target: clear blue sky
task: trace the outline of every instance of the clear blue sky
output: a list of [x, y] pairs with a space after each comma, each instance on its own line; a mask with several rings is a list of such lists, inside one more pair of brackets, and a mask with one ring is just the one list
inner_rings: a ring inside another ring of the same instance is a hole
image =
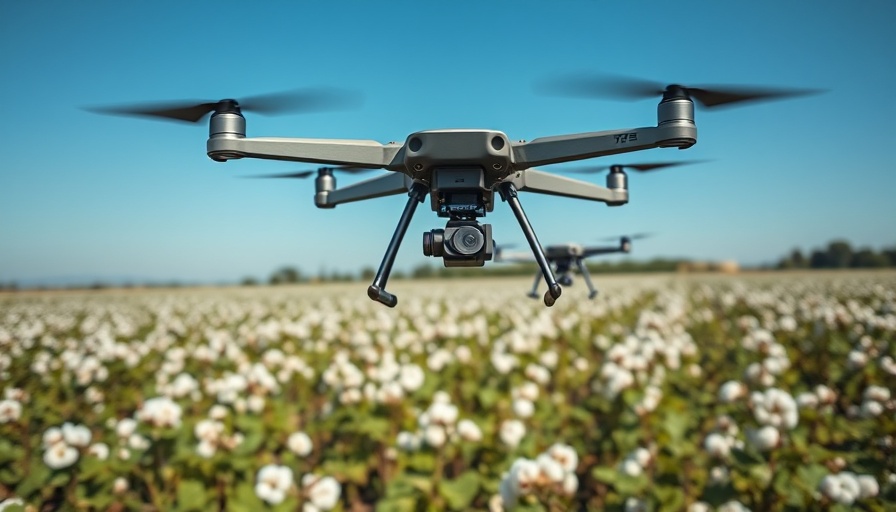
[[[248, 276], [263, 278], [280, 265], [295, 265], [307, 273], [378, 266], [407, 196], [396, 196], [319, 211], [312, 205], [313, 180], [245, 180], [236, 176], [307, 169], [309, 165], [256, 160], [215, 163], [204, 154], [208, 127], [91, 114], [80, 107], [157, 100], [236, 97], [307, 86], [336, 86], [361, 90], [366, 100], [361, 110], [276, 117], [248, 116], [248, 135], [402, 140], [413, 131], [442, 128], [501, 129], [513, 139], [655, 125], [656, 100], [625, 102], [547, 97], [535, 95], [531, 84], [559, 73], [595, 70], [688, 84], [752, 84], [830, 89], [823, 95], [697, 113], [699, 144], [688, 150], [658, 149], [592, 161], [596, 164], [705, 159], [713, 162], [630, 176], [631, 203], [620, 208], [550, 196], [524, 195], [520, 197], [542, 243], [589, 242], [601, 237], [647, 231], [657, 236], [636, 243], [632, 257], [679, 256], [757, 263], [774, 259], [795, 246], [807, 250], [837, 238], [876, 249], [896, 242], [896, 1], [611, 2], [591, 0], [523, 1], [345, 1], [333, 2], [10, 1], [0, 3], [0, 95], [3, 99], [2, 158], [0, 165], [0, 281], [28, 282], [76, 277], [223, 281]], [[445, 224], [423, 204], [408, 231], [395, 268], [406, 269], [433, 259], [422, 256], [421, 233]], [[505, 202], [486, 217], [499, 244], [525, 242]]]

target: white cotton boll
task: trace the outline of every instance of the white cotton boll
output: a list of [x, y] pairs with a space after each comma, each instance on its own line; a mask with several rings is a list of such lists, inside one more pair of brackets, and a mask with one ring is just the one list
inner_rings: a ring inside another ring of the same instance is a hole
[[710, 482], [717, 485], [724, 484], [728, 482], [730, 477], [729, 471], [727, 467], [723, 466], [716, 466], [710, 469]]
[[531, 401], [537, 400], [539, 395], [539, 386], [535, 383], [531, 381], [527, 381], [512, 390], [512, 396], [525, 399]]
[[58, 442], [47, 448], [43, 456], [43, 459], [46, 465], [54, 470], [68, 467], [74, 464], [78, 458], [78, 453], [77, 449], [68, 445], [64, 442]]
[[206, 440], [213, 443], [217, 441], [224, 428], [223, 423], [210, 419], [199, 420], [194, 427], [194, 433], [197, 438], [201, 440]]
[[758, 429], [748, 429], [747, 432], [748, 441], [759, 451], [768, 451], [778, 446], [780, 442], [780, 433], [778, 429], [770, 425], [767, 425]]
[[585, 372], [589, 370], [590, 365], [587, 359], [581, 357], [576, 357], [573, 361], [572, 365], [576, 370], [580, 372]]
[[818, 396], [814, 393], [810, 392], [804, 392], [797, 395], [796, 400], [798, 407], [802, 408], [806, 408], [813, 409], [817, 408], [819, 404], [819, 400]]
[[397, 436], [396, 443], [399, 448], [406, 451], [415, 451], [419, 449], [421, 444], [421, 439], [417, 434], [406, 431], [400, 431]]
[[625, 500], [624, 507], [625, 512], [647, 512], [647, 505], [645, 501], [632, 497], [630, 497]]
[[762, 424], [772, 426], [781, 429], [792, 429], [798, 424], [798, 411], [796, 403], [792, 396], [786, 392], [776, 388], [771, 388], [762, 393], [753, 393], [751, 397], [754, 415], [757, 421]]
[[472, 352], [470, 348], [465, 345], [460, 345], [462, 346], [457, 347], [454, 354], [459, 363], [468, 364], [472, 359]]
[[514, 448], [521, 442], [526, 433], [526, 429], [524, 425], [520, 420], [510, 419], [502, 422], [499, 429], [499, 437], [503, 443], [509, 447]]
[[264, 410], [265, 406], [265, 401], [264, 397], [257, 395], [250, 395], [246, 401], [246, 404], [249, 411], [256, 414], [260, 414]]
[[852, 350], [847, 357], [847, 366], [852, 369], [859, 369], [865, 366], [868, 361], [868, 357], [866, 353], [862, 351], [856, 350]]
[[72, 446], [79, 447], [84, 447], [88, 446], [91, 440], [91, 432], [87, 427], [66, 422], [62, 426], [63, 437], [66, 443]]
[[513, 355], [501, 352], [493, 351], [491, 357], [491, 362], [495, 369], [499, 374], [506, 375], [517, 366], [517, 358]]
[[631, 477], [636, 477], [642, 474], [643, 468], [637, 461], [632, 458], [626, 458], [621, 462], [620, 466], [620, 470], [622, 473]]
[[123, 477], [117, 477], [113, 483], [113, 493], [117, 495], [123, 494], [128, 490], [129, 486], [127, 479]]
[[293, 477], [292, 471], [288, 467], [270, 464], [261, 468], [257, 474], [257, 482], [255, 488], [256, 495], [262, 500], [272, 505], [276, 505], [284, 501], [287, 492], [292, 485]]
[[525, 373], [526, 377], [542, 385], [546, 384], [550, 381], [551, 375], [550, 371], [546, 368], [540, 365], [531, 363], [525, 367]]
[[876, 417], [883, 413], [884, 408], [880, 402], [872, 401], [866, 401], [861, 404], [860, 412], [861, 416], [868, 418]]
[[214, 456], [217, 450], [217, 446], [214, 442], [204, 439], [203, 439], [197, 444], [196, 451], [198, 455], [204, 458], [210, 458]]
[[525, 458], [515, 460], [510, 469], [509, 476], [513, 487], [517, 490], [517, 494], [526, 494], [537, 481], [540, 475], [540, 468], [536, 462]]
[[101, 443], [95, 443], [88, 448], [88, 453], [94, 456], [100, 460], [107, 460], [110, 453], [110, 449], [108, 445]]
[[859, 498], [863, 499], [877, 496], [880, 489], [878, 482], [872, 475], [860, 475], [856, 478], [860, 489]]
[[707, 502], [698, 501], [689, 505], [686, 512], [712, 512], [713, 510], [711, 506]]
[[434, 393], [432, 401], [433, 404], [451, 404], [451, 398], [449, 394], [445, 391], [439, 390]]
[[704, 448], [709, 455], [718, 458], [724, 458], [729, 455], [731, 446], [727, 439], [722, 435], [718, 433], [710, 433], [704, 440]]
[[[849, 505], [853, 503], [858, 492], [853, 496], [850, 486], [844, 473], [838, 474], [830, 474], [825, 476], [819, 484], [819, 491], [828, 498], [839, 503]], [[856, 481], [856, 488], [858, 488], [858, 481]]]
[[884, 356], [880, 361], [880, 366], [882, 370], [892, 376], [896, 376], [896, 360], [889, 356]]
[[575, 473], [570, 472], [565, 474], [562, 484], [562, 491], [565, 495], [570, 496], [574, 496], [578, 488], [578, 479]]
[[64, 441], [62, 430], [58, 427], [51, 427], [46, 430], [42, 436], [42, 446], [49, 447]]
[[559, 463], [565, 472], [569, 473], [575, 471], [578, 465], [578, 457], [576, 452], [572, 446], [560, 443], [556, 443], [547, 450], [547, 452], [550, 456]]
[[22, 408], [21, 403], [16, 400], [6, 399], [0, 401], [0, 424], [18, 421], [21, 417]]
[[411, 392], [417, 391], [424, 384], [425, 378], [425, 374], [419, 366], [412, 364], [402, 365], [398, 379], [399, 383], [406, 391]]
[[541, 476], [548, 481], [554, 483], [562, 483], [565, 473], [560, 464], [546, 453], [541, 453], [536, 459]]
[[[498, 490], [500, 499], [500, 508], [497, 509], [498, 512], [503, 512], [506, 510], [511, 510], [516, 507], [519, 497], [519, 490], [516, 482], [509, 473], [505, 473], [500, 481]], [[491, 500], [490, 503], [490, 512], [492, 512], [491, 507]]]
[[539, 357], [539, 362], [545, 367], [551, 369], [555, 368], [558, 362], [559, 357], [556, 351], [550, 350], [541, 353]]
[[447, 440], [447, 434], [443, 426], [436, 424], [429, 424], [423, 431], [423, 440], [429, 445], [436, 448], [443, 446]]
[[463, 419], [458, 423], [457, 432], [461, 439], [468, 442], [479, 442], [482, 438], [482, 431], [474, 422], [468, 419]]
[[885, 402], [889, 400], [891, 395], [889, 389], [885, 387], [874, 385], [870, 385], [872, 386], [867, 387], [863, 393], [863, 400], [870, 401]]
[[734, 500], [729, 501], [724, 503], [717, 509], [717, 512], [750, 512], [750, 510], [745, 506], [738, 501]]
[[135, 450], [144, 450], [148, 449], [150, 445], [150, 441], [145, 437], [141, 435], [137, 434], [132, 434], [127, 441], [128, 447]]
[[287, 444], [288, 449], [299, 456], [304, 457], [310, 454], [313, 448], [313, 444], [311, 439], [305, 432], [294, 432], [288, 437]]
[[458, 409], [454, 404], [443, 402], [435, 402], [429, 407], [429, 417], [431, 421], [445, 425], [452, 425], [457, 421], [458, 415]]
[[515, 415], [521, 418], [527, 418], [531, 417], [534, 413], [534, 403], [525, 399], [519, 398], [512, 401], [512, 408]]
[[632, 456], [642, 468], [646, 468], [650, 462], [652, 458], [650, 451], [647, 448], [640, 447], [635, 449]]
[[322, 511], [330, 510], [336, 506], [341, 496], [341, 486], [337, 480], [332, 477], [327, 476], [323, 477], [316, 477], [307, 473], [302, 479], [302, 485], [308, 500], [311, 505]]
[[742, 397], [746, 396], [747, 392], [747, 387], [742, 384], [742, 383], [735, 380], [730, 380], [724, 383], [719, 389], [719, 400], [723, 403], [730, 403]]
[[210, 409], [208, 414], [211, 419], [218, 420], [222, 420], [226, 418], [228, 413], [228, 409], [224, 406], [219, 404], [214, 404]]

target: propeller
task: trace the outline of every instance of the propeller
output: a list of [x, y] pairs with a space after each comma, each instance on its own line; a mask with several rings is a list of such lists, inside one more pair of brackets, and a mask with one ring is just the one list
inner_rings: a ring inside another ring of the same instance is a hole
[[660, 97], [666, 92], [679, 89], [705, 108], [714, 108], [737, 103], [770, 100], [814, 94], [825, 91], [814, 89], [779, 88], [739, 85], [711, 85], [689, 86], [678, 84], [665, 84], [639, 78], [610, 74], [582, 73], [545, 81], [535, 86], [537, 92], [549, 95], [586, 98], [602, 98], [632, 100]]
[[309, 170], [287, 173], [281, 173], [257, 175], [243, 176], [245, 178], [272, 178], [276, 179], [281, 178], [295, 178], [302, 179], [307, 178], [324, 170], [344, 172], [349, 173], [356, 174], [375, 170], [375, 168], [352, 166], [339, 166], [335, 167], [322, 167], [315, 170]]
[[586, 174], [603, 172], [617, 166], [627, 169], [643, 172], [655, 170], [670, 167], [706, 162], [706, 160], [692, 160], [688, 161], [664, 162], [627, 164], [622, 164], [598, 166], [584, 166], [558, 169], [558, 171], [563, 172]]
[[632, 235], [611, 237], [607, 237], [598, 239], [598, 240], [603, 241], [617, 241], [624, 238], [630, 240], [637, 240], [647, 238], [654, 235], [650, 233], [638, 233]]
[[361, 102], [361, 96], [356, 93], [334, 88], [304, 88], [247, 97], [241, 100], [225, 99], [217, 101], [204, 101], [156, 102], [114, 106], [86, 107], [87, 111], [103, 114], [148, 117], [195, 123], [220, 107], [232, 109], [237, 106], [241, 110], [267, 115], [290, 113], [307, 113], [358, 107]]

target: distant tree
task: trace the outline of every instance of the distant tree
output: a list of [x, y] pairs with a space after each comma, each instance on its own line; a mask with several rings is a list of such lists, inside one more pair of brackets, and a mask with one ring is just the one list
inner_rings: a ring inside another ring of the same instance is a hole
[[259, 282], [255, 277], [250, 276], [246, 276], [240, 281], [240, 285], [243, 286], [256, 286], [260, 283]]
[[808, 267], [808, 261], [802, 253], [800, 249], [796, 248], [791, 251], [790, 258], [791, 268], [804, 268]]
[[889, 266], [893, 266], [896, 267], [896, 247], [889, 248], [885, 248], [881, 253], [887, 258], [889, 262]]
[[430, 278], [435, 276], [436, 271], [431, 265], [427, 263], [423, 263], [412, 270], [411, 276], [414, 278]]
[[294, 267], [284, 266], [273, 273], [269, 279], [269, 284], [275, 285], [296, 283], [300, 281], [302, 276], [299, 270]]
[[360, 279], [364, 281], [372, 280], [375, 276], [376, 272], [372, 267], [364, 267], [361, 271], [360, 275]]
[[846, 268], [850, 267], [852, 261], [853, 253], [850, 243], [840, 240], [830, 242], [827, 249], [828, 265], [829, 267], [838, 268]]
[[815, 250], [811, 252], [810, 261], [810, 267], [814, 269], [823, 268], [828, 268], [832, 265], [829, 264], [828, 252], [820, 250]]
[[890, 266], [890, 262], [889, 259], [885, 253], [877, 253], [869, 248], [863, 248], [854, 254], [851, 262], [851, 266], [857, 268], [878, 268]]

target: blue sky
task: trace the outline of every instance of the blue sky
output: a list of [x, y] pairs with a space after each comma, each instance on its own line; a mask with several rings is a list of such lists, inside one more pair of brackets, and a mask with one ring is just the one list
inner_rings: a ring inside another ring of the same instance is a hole
[[[399, 140], [420, 129], [483, 128], [503, 130], [512, 139], [655, 125], [657, 100], [627, 102], [546, 97], [533, 93], [534, 82], [562, 73], [600, 71], [688, 84], [750, 84], [828, 89], [827, 94], [697, 113], [699, 143], [689, 150], [657, 149], [593, 161], [596, 165], [689, 159], [712, 162], [647, 174], [630, 174], [630, 203], [620, 208], [548, 196], [524, 195], [520, 197], [542, 243], [589, 242], [608, 236], [650, 231], [655, 237], [637, 242], [631, 257], [682, 256], [705, 259], [735, 259], [747, 265], [771, 260], [795, 247], [807, 250], [839, 237], [873, 249], [896, 244], [896, 124], [896, 30], [896, 3], [889, 1], [738, 2], [472, 1], [373, 2], [352, 0], [337, 2], [0, 2], [0, 94], [4, 98], [3, 159], [0, 168], [0, 281], [35, 281], [68, 278], [233, 281], [247, 275], [263, 278], [280, 265], [295, 265], [307, 273], [378, 266], [407, 196], [393, 196], [321, 211], [312, 206], [313, 180], [245, 180], [237, 176], [308, 169], [311, 165], [257, 160], [214, 163], [204, 154], [208, 127], [91, 114], [80, 107], [161, 100], [237, 97], [300, 87], [335, 86], [362, 91], [366, 103], [358, 110], [273, 117], [247, 115], [248, 135]], [[406, 270], [424, 262], [441, 263], [421, 254], [421, 233], [445, 224], [424, 205], [417, 210], [395, 266]], [[525, 243], [506, 202], [485, 218], [499, 243]]]

